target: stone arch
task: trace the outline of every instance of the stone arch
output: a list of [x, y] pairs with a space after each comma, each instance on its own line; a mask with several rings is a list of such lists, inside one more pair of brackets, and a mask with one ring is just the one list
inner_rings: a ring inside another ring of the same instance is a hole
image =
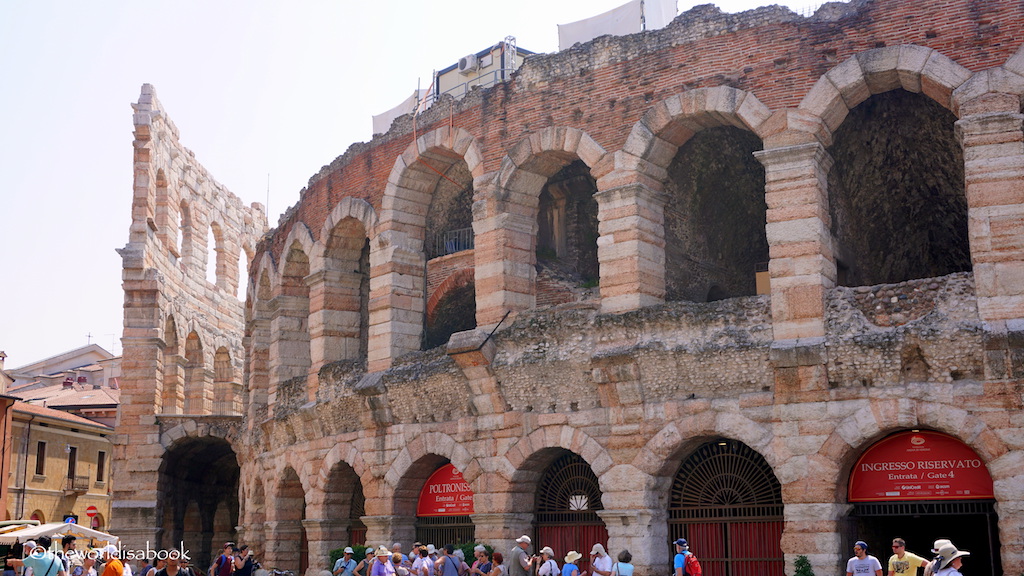
[[[484, 169], [482, 152], [476, 138], [462, 128], [442, 127], [422, 135], [397, 158], [389, 176], [382, 201], [381, 221], [389, 230], [401, 230], [407, 233], [417, 228], [422, 230], [426, 223], [425, 216], [429, 201], [429, 192], [441, 177], [435, 170], [428, 167], [417, 168], [417, 162], [433, 156], [448, 166], [458, 158], [464, 159], [473, 178], [482, 177]], [[400, 207], [403, 203], [420, 206], [419, 211]], [[415, 239], [416, 234], [409, 234]], [[418, 239], [422, 241], [422, 234]]]
[[311, 262], [310, 293], [311, 299], [310, 322], [311, 357], [311, 372], [318, 371], [324, 364], [342, 359], [356, 360], [365, 358], [368, 348], [369, 332], [370, 240], [376, 233], [377, 217], [372, 207], [364, 199], [346, 198], [337, 204], [323, 225]]
[[965, 185], [963, 150], [953, 128], [959, 114], [952, 95], [972, 77], [970, 72], [935, 50], [904, 44], [857, 53], [822, 76], [797, 108], [820, 119], [827, 129], [827, 199], [823, 199], [832, 241], [829, 251], [834, 260], [836, 284], [848, 286], [894, 283], [972, 270]]
[[178, 210], [180, 234], [178, 240], [179, 244], [176, 248], [176, 253], [180, 255], [182, 270], [190, 271], [195, 267], [197, 247], [196, 229], [197, 225], [195, 217], [187, 200], [183, 199], [179, 203], [179, 210]]
[[167, 314], [164, 323], [163, 338], [164, 346], [161, 351], [163, 368], [161, 396], [158, 400], [161, 412], [168, 414], [181, 414], [184, 407], [184, 364], [185, 356], [182, 344], [185, 340], [180, 333], [175, 314], [172, 312]]
[[482, 154], [474, 137], [463, 129], [444, 127], [429, 132], [418, 138], [395, 161], [382, 197], [380, 225], [371, 246], [371, 269], [382, 269], [378, 266], [387, 262], [387, 270], [374, 277], [370, 300], [383, 303], [370, 313], [370, 333], [374, 334], [368, 345], [368, 371], [378, 371], [389, 366], [392, 358], [421, 348], [424, 313], [423, 298], [426, 282], [424, 265], [427, 258], [425, 242], [428, 216], [436, 190], [446, 172], [464, 165], [471, 181], [483, 176]]
[[957, 112], [952, 96], [955, 90], [966, 82], [972, 75], [970, 71], [934, 49], [910, 44], [873, 49], [858, 53], [833, 68], [819, 79], [798, 105], [798, 111], [806, 112], [822, 120], [829, 133], [834, 132], [846, 117], [849, 111], [873, 95], [900, 88], [913, 93], [922, 93], [953, 112]]
[[207, 368], [206, 361], [206, 349], [197, 329], [192, 329], [186, 338], [184, 347], [185, 357], [184, 392], [185, 413], [199, 415], [209, 414], [211, 409], [212, 395], [210, 388], [210, 372]]
[[368, 237], [372, 238], [376, 236], [379, 222], [377, 214], [372, 205], [360, 198], [346, 197], [336, 204], [322, 226], [320, 236], [321, 240], [318, 244], [317, 251], [317, 256], [322, 256], [325, 249], [326, 239], [339, 223], [348, 218], [352, 218], [360, 222]]
[[[680, 146], [702, 129], [717, 126], [732, 126], [752, 132], [762, 139], [767, 135], [767, 122], [772, 112], [752, 94], [735, 88], [721, 86], [690, 90], [670, 97], [656, 104], [633, 126], [621, 152], [640, 160], [637, 170], [644, 184], [658, 191], [662, 190], [668, 167]], [[599, 186], [603, 190], [610, 186], [599, 179]], [[617, 175], [609, 175], [610, 180]]]
[[273, 489], [275, 495], [268, 525], [266, 558], [268, 563], [279, 566], [294, 565], [299, 561], [299, 573], [305, 570], [300, 560], [305, 550], [305, 531], [301, 522], [306, 519], [306, 500], [309, 489], [291, 464], [287, 464], [278, 471]]
[[463, 445], [447, 434], [436, 432], [428, 432], [417, 437], [411, 441], [400, 451], [395, 460], [383, 477], [384, 485], [393, 495], [402, 481], [409, 473], [415, 463], [421, 460], [426, 456], [433, 455], [446, 459], [462, 472], [465, 480], [472, 486], [474, 481], [483, 471], [478, 462], [474, 457]]
[[511, 483], [521, 482], [525, 464], [539, 452], [551, 448], [560, 448], [577, 454], [589, 463], [599, 479], [615, 465], [611, 455], [598, 441], [583, 431], [567, 426], [562, 425], [538, 428], [512, 445], [498, 463], [498, 473], [507, 481]]
[[648, 440], [631, 463], [636, 469], [653, 477], [664, 479], [672, 476], [683, 459], [683, 455], [691, 452], [702, 443], [713, 438], [724, 437], [742, 442], [763, 456], [771, 467], [776, 468], [781, 464], [775, 450], [770, 449], [774, 438], [774, 432], [770, 427], [735, 413], [703, 411], [669, 423]]
[[[592, 268], [599, 261], [596, 238], [598, 231], [596, 207], [591, 217], [589, 203], [595, 203], [596, 183], [611, 165], [609, 155], [590, 135], [579, 129], [563, 127], [548, 127], [531, 134], [519, 141], [502, 161], [501, 167], [478, 198], [478, 212], [496, 216], [474, 223], [477, 250], [475, 268], [475, 284], [493, 286], [486, 304], [477, 308], [477, 324], [488, 325], [498, 322], [507, 311], [521, 311], [536, 307], [538, 298], [537, 243], [541, 195], [549, 181], [566, 170], [576, 171], [594, 180], [592, 192], [579, 192], [583, 222], [592, 227], [593, 238], [578, 239], [578, 256]], [[576, 289], [581, 281], [558, 286], [556, 300], [563, 302], [584, 298], [586, 294]], [[529, 234], [529, 243], [524, 242], [523, 234]]]

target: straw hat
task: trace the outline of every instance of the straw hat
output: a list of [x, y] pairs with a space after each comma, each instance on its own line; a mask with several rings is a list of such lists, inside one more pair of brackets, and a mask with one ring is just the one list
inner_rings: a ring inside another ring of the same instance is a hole
[[573, 563], [583, 556], [578, 552], [573, 550], [566, 555], [564, 559], [566, 563]]
[[383, 556], [391, 556], [392, 552], [384, 546], [380, 546], [377, 550], [375, 555], [378, 557]]
[[938, 555], [940, 562], [940, 570], [945, 568], [955, 559], [959, 557], [970, 555], [970, 553], [966, 551], [959, 551], [952, 543], [944, 545], [939, 551]]

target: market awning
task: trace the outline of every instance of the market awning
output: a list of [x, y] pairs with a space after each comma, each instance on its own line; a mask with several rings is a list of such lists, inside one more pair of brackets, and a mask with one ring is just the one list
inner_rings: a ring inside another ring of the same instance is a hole
[[115, 544], [119, 539], [118, 537], [77, 524], [69, 523], [49, 523], [36, 526], [27, 526], [21, 529], [14, 530], [0, 534], [0, 544], [13, 544], [17, 542], [23, 543], [44, 535], [48, 536], [72, 534], [78, 537]]

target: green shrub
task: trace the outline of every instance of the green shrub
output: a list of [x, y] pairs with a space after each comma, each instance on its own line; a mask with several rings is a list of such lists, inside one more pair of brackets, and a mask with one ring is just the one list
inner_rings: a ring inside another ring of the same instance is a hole
[[807, 556], [803, 555], [798, 555], [794, 563], [795, 571], [794, 576], [815, 576]]

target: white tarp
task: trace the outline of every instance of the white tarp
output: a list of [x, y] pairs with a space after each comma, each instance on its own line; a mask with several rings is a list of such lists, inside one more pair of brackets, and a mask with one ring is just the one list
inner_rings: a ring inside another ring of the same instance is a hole
[[373, 134], [383, 134], [389, 130], [394, 120], [402, 116], [413, 112], [416, 108], [419, 102], [423, 99], [427, 92], [424, 88], [415, 91], [398, 105], [391, 109], [378, 115], [372, 116]]
[[559, 50], [567, 49], [576, 43], [586, 42], [603, 35], [627, 35], [645, 30], [654, 30], [662, 28], [675, 18], [677, 11], [677, 0], [633, 0], [628, 3], [598, 15], [571, 23], [558, 25]]
[[36, 526], [28, 526], [24, 528], [7, 532], [0, 534], [0, 544], [12, 544], [16, 542], [23, 543], [43, 535], [49, 536], [71, 534], [76, 536], [115, 544], [119, 539], [118, 537], [77, 524], [67, 523], [49, 523]]

